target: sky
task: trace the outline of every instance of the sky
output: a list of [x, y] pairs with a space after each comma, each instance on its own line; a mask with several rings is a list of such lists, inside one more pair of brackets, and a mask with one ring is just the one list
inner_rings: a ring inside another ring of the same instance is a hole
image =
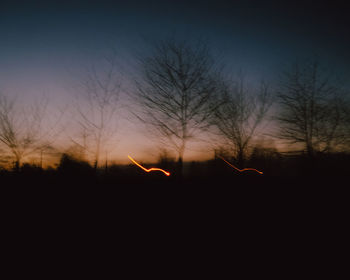
[[[99, 59], [103, 53], [113, 48], [117, 52], [124, 71], [128, 74], [133, 72], [133, 56], [147, 47], [147, 42], [172, 36], [183, 38], [204, 38], [212, 49], [229, 67], [233, 72], [241, 69], [252, 79], [276, 79], [282, 68], [294, 61], [317, 56], [329, 67], [348, 77], [350, 72], [350, 19], [348, 9], [339, 1], [200, 1], [105, 1], [101, 1], [1, 1], [0, 8], [0, 91], [9, 95], [20, 96], [23, 102], [28, 102], [43, 93], [48, 94], [56, 104], [70, 103], [75, 77], [79, 77], [85, 67]], [[158, 147], [144, 133], [142, 127], [128, 118], [123, 112], [119, 125], [120, 131], [115, 151], [117, 159], [123, 160], [129, 154], [145, 157]], [[204, 151], [188, 151], [188, 159], [199, 157]], [[121, 102], [129, 102], [126, 96]]]

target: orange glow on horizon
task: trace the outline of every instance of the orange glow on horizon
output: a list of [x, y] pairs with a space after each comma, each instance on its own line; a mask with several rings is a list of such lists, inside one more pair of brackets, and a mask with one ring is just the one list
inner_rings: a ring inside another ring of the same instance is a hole
[[263, 172], [253, 168], [248, 168], [240, 169], [230, 163], [223, 158], [219, 156], [218, 157], [224, 161], [233, 168], [240, 172], [249, 171], [254, 171], [260, 174], [263, 174]]
[[170, 176], [170, 172], [168, 172], [162, 169], [158, 168], [151, 168], [147, 169], [135, 161], [132, 157], [128, 155], [128, 158], [136, 165], [142, 169], [147, 172], [155, 171], [159, 171], [163, 172], [166, 176]]

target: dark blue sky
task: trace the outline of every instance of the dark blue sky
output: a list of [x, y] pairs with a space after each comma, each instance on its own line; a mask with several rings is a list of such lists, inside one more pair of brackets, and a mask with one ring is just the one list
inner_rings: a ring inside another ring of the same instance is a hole
[[[146, 47], [145, 41], [175, 36], [182, 39], [191, 38], [204, 38], [223, 61], [234, 71], [241, 68], [252, 79], [268, 78], [273, 80], [285, 66], [294, 61], [317, 55], [324, 63], [345, 76], [350, 76], [350, 23], [349, 10], [342, 2], [332, 1], [194, 1], [188, 0], [162, 1], [7, 1], [1, 0], [0, 5], [0, 91], [10, 94], [23, 96], [28, 99], [43, 92], [47, 92], [64, 100], [69, 97], [67, 93], [72, 77], [72, 73], [78, 73], [85, 66], [92, 62], [103, 52], [114, 46], [125, 65], [132, 65], [132, 56]], [[127, 71], [133, 71], [130, 66]]]
[[38, 70], [48, 64], [59, 62], [57, 66], [64, 62], [78, 61], [79, 54], [90, 54], [114, 45], [123, 55], [125, 51], [131, 52], [142, 47], [144, 39], [163, 38], [172, 34], [181, 37], [201, 37], [207, 39], [210, 45], [234, 66], [249, 70], [262, 68], [264, 72], [292, 60], [312, 55], [318, 55], [324, 60], [347, 71], [350, 59], [350, 38], [348, 9], [334, 1], [188, 1], [177, 0], [177, 1], [11, 1], [1, 1], [0, 28], [0, 67], [23, 67], [28, 64]]

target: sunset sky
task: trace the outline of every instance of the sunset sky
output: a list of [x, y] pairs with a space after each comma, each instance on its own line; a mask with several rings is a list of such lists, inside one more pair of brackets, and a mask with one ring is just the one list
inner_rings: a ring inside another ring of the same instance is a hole
[[[123, 88], [120, 101], [122, 106], [118, 123], [118, 132], [113, 150], [109, 157], [122, 162], [128, 162], [127, 155], [143, 159], [155, 159], [159, 145], [145, 134], [145, 128], [133, 118], [129, 111], [133, 104], [128, 97], [128, 92], [131, 88], [129, 79], [134, 73], [135, 62], [134, 57], [145, 49], [149, 41], [175, 36], [183, 39], [205, 38], [215, 55], [224, 62], [233, 73], [242, 69], [250, 81], [259, 81], [262, 77], [273, 83], [284, 68], [297, 59], [305, 59], [316, 55], [328, 66], [346, 77], [350, 77], [350, 23], [349, 10], [335, 1], [194, 1], [188, 0], [164, 1], [17, 1], [1, 1], [0, 8], [0, 92], [10, 96], [14, 96], [26, 103], [43, 94], [49, 97], [51, 106], [69, 107], [72, 103], [72, 97], [77, 82], [82, 75], [85, 67], [98, 62], [102, 55], [112, 49], [116, 51], [123, 76]], [[211, 158], [213, 154], [202, 144], [197, 143], [192, 145], [185, 155], [185, 159]], [[60, 141], [70, 141], [63, 134]]]

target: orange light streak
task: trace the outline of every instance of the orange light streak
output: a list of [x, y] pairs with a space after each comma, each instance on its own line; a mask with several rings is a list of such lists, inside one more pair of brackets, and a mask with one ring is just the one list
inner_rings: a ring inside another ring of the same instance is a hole
[[147, 172], [155, 171], [159, 171], [163, 172], [166, 176], [170, 176], [170, 172], [168, 172], [162, 169], [158, 168], [151, 168], [147, 169], [134, 160], [131, 156], [128, 155], [128, 158], [136, 165], [142, 169]]
[[252, 168], [248, 168], [240, 169], [236, 167], [227, 161], [223, 158], [219, 156], [218, 157], [224, 161], [233, 168], [240, 172], [249, 171], [254, 171], [260, 174], [262, 174], [264, 173], [256, 169]]

